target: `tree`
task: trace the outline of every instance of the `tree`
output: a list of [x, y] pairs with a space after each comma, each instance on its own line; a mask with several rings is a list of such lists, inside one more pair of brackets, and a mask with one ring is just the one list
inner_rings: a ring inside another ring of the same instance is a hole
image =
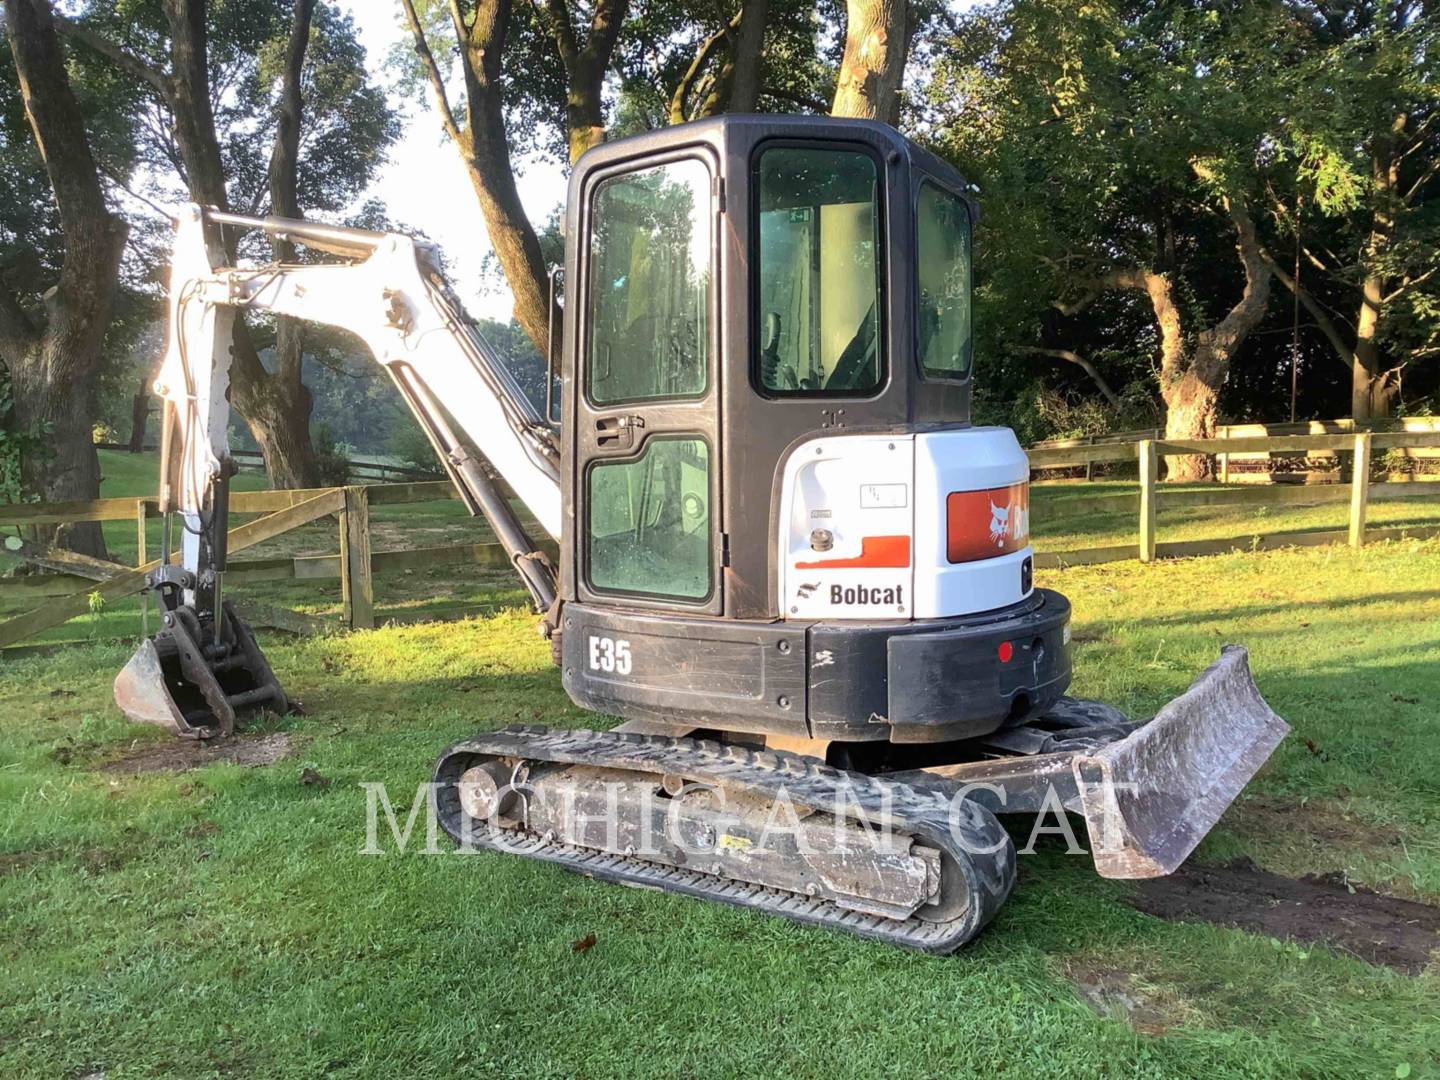
[[834, 116], [878, 119], [894, 124], [899, 122], [900, 94], [912, 28], [908, 0], [847, 0], [846, 41], [831, 112]]
[[[80, 18], [62, 23], [62, 29], [106, 58], [150, 92], [155, 111], [166, 120], [150, 133], [151, 160], [172, 169], [193, 201], [226, 209], [298, 216], [301, 209], [337, 212], [367, 184], [399, 130], [380, 91], [365, 82], [363, 53], [350, 20], [311, 0], [279, 0], [209, 7], [203, 0], [135, 0], [118, 11], [110, 4], [93, 3]], [[289, 319], [275, 321], [273, 370], [266, 368], [259, 351], [269, 330], [237, 318], [231, 371], [232, 403], [252, 428], [274, 487], [303, 487], [318, 484], [318, 465], [308, 426], [313, 400], [303, 381], [303, 329]], [[276, 260], [294, 257], [293, 247], [278, 242], [270, 252]], [[229, 229], [225, 241], [232, 258], [239, 250], [239, 238]]]
[[[628, 0], [600, 0], [583, 8], [557, 0], [541, 0], [516, 10], [509, 0], [401, 0], [414, 55], [397, 57], [406, 74], [431, 97], [471, 179], [499, 263], [514, 299], [515, 318], [543, 354], [548, 347], [548, 291], [545, 252], [518, 198], [513, 155], [527, 150], [573, 162], [587, 149], [603, 140], [612, 127], [626, 133], [740, 109], [802, 105], [822, 112], [831, 91], [817, 56], [819, 34], [814, 4], [791, 0], [742, 0], [733, 12], [657, 0], [632, 11]], [[620, 92], [614, 117], [606, 116], [604, 88], [607, 74], [617, 74]], [[464, 99], [454, 103], [447, 88], [452, 54], [462, 75]]]
[[[27, 453], [22, 461], [25, 485], [52, 501], [95, 499], [99, 493], [99, 463], [90, 433], [96, 412], [95, 393], [127, 232], [124, 222], [110, 211], [81, 108], [72, 87], [47, 0], [4, 0], [6, 32], [24, 111], [47, 176], [64, 252], [55, 280], [36, 304], [27, 305], [8, 285], [0, 287], [0, 355], [9, 371], [16, 420], [34, 435], [43, 431], [49, 453]], [[98, 523], [84, 523], [70, 530], [65, 542], [74, 550], [102, 558], [107, 553]]]
[[705, 21], [685, 16], [699, 37], [698, 42], [686, 41], [675, 48], [668, 48], [680, 26], [666, 25], [651, 12], [637, 32], [650, 63], [628, 74], [627, 84], [632, 95], [645, 81], [666, 91], [666, 122], [672, 125], [728, 112], [752, 112], [758, 110], [768, 75], [761, 60], [771, 6], [768, 0], [744, 0], [731, 17]]
[[[1295, 5], [1296, 29], [1307, 45], [1304, 59], [1288, 70], [1294, 106], [1275, 139], [1287, 150], [1289, 167], [1273, 189], [1275, 214], [1290, 241], [1304, 249], [1303, 278], [1267, 253], [1276, 276], [1307, 309], [1338, 359], [1350, 371], [1352, 415], [1357, 419], [1388, 415], [1399, 397], [1402, 375], [1409, 364], [1440, 352], [1440, 225], [1434, 209], [1440, 190], [1440, 20], [1415, 1], [1385, 4]], [[1308, 204], [1324, 217], [1309, 229], [1335, 241], [1321, 249], [1303, 240], [1300, 210]]]
[[582, 40], [575, 27], [566, 0], [544, 0], [542, 11], [545, 26], [551, 34], [567, 75], [566, 124], [570, 162], [575, 162], [587, 150], [604, 141], [606, 130], [602, 90], [613, 52], [629, 6], [629, 0], [595, 0], [591, 5], [588, 31]]
[[[1032, 334], [1044, 327], [1050, 340], [1017, 342], [1084, 352], [1062, 336], [1097, 300], [1123, 290], [1148, 307], [1157, 359], [1155, 370], [1169, 439], [1196, 439], [1214, 435], [1220, 390], [1247, 337], [1266, 315], [1271, 283], [1255, 215], [1254, 196], [1281, 95], [1278, 87], [1249, 77], [1263, 68], [1256, 57], [1285, 48], [1285, 21], [1260, 4], [1221, 10], [1182, 2], [1161, 5], [1043, 0], [1018, 0], [964, 19], [932, 93], [932, 117], [939, 147], [957, 159], [987, 193], [986, 259], [1010, 264], [1009, 277], [1026, 281], [1066, 322], [1031, 319]], [[1206, 474], [1206, 458], [1186, 456], [1169, 460], [1171, 479], [1192, 479]]]
[[[458, 150], [478, 200], [494, 250], [514, 297], [514, 316], [542, 354], [549, 349], [548, 278], [539, 240], [519, 198], [507, 129], [505, 65], [521, 50], [512, 49], [513, 15], [511, 0], [478, 0], [473, 6], [454, 0], [442, 15], [439, 4], [401, 0], [420, 68], [449, 137]], [[554, 46], [563, 75], [564, 129], [570, 161], [604, 139], [603, 83], [628, 6], [628, 0], [598, 0], [591, 8], [587, 34], [578, 33], [565, 0], [546, 0], [536, 14]], [[451, 106], [443, 72], [430, 42], [454, 43], [464, 82], [463, 124]], [[543, 64], [529, 76], [542, 88], [546, 88], [545, 69]], [[525, 52], [533, 58], [538, 51], [532, 37]]]
[[[413, 46], [414, 58], [399, 58], [411, 77], [425, 86], [472, 181], [498, 261], [513, 295], [515, 318], [542, 353], [548, 351], [548, 282], [543, 248], [518, 196], [513, 157], [516, 146], [548, 153], [558, 144], [569, 163], [605, 138], [608, 128], [603, 90], [607, 73], [618, 73], [621, 92], [617, 120], [623, 132], [677, 123], [735, 110], [801, 106], [823, 112], [832, 97], [839, 115], [895, 117], [914, 8], [901, 0], [852, 4], [850, 79], [841, 93], [824, 77], [815, 5], [794, 0], [741, 0], [733, 11], [662, 2], [648, 3], [631, 15], [629, 0], [597, 0], [582, 9], [563, 0], [536, 0], [528, 11], [514, 8], [510, 0], [400, 0]], [[452, 104], [446, 59], [454, 55], [463, 79], [463, 100]], [[899, 29], [889, 47], [889, 26], [897, 17]]]

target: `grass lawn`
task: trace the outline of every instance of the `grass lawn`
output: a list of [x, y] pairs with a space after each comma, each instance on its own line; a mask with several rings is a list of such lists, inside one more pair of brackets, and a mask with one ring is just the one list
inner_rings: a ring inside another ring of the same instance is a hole
[[[1167, 923], [1125, 905], [1134, 885], [1097, 879], [1088, 862], [1051, 845], [1023, 859], [1018, 891], [983, 938], [951, 958], [923, 957], [756, 914], [597, 883], [501, 855], [365, 855], [365, 781], [381, 781], [404, 804], [443, 745], [476, 730], [524, 720], [581, 725], [527, 613], [517, 606], [476, 619], [305, 640], [263, 639], [278, 672], [309, 714], [265, 721], [263, 730], [290, 738], [293, 755], [263, 768], [216, 764], [185, 772], [126, 773], [108, 768], [120, 756], [169, 744], [168, 735], [124, 722], [110, 701], [109, 684], [130, 646], [104, 643], [3, 663], [0, 682], [0, 1076], [408, 1075], [463, 1074], [583, 1075], [1440, 1076], [1440, 969], [1412, 977], [1334, 952], [1213, 926]], [[1076, 568], [1037, 575], [1074, 601], [1078, 691], [1144, 714], [1184, 688], [1226, 641], [1247, 643], [1262, 691], [1296, 730], [1195, 857], [1212, 862], [1244, 855], [1284, 875], [1337, 872], [1383, 892], [1440, 902], [1440, 541], [1405, 540], [1356, 552], [1333, 548]], [[1123, 989], [1094, 1005], [1081, 990], [1096, 974]], [[592, 933], [598, 943], [582, 952], [570, 944]]]

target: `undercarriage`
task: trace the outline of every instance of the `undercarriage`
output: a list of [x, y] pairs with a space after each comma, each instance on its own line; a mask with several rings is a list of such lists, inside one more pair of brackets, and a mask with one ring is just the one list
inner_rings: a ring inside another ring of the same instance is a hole
[[[459, 742], [442, 753], [434, 774], [436, 808], [442, 828], [462, 846], [518, 854], [606, 881], [662, 890], [751, 908], [931, 953], [951, 952], [975, 936], [999, 909], [1016, 881], [1016, 850], [996, 814], [1076, 813], [1085, 818], [1096, 870], [1108, 877], [1149, 877], [1171, 872], [1186, 857], [1288, 730], [1262, 700], [1250, 676], [1244, 649], [1227, 648], [1219, 661], [1148, 723], [1134, 724], [1109, 706], [1067, 698], [1037, 719], [968, 742], [904, 748], [891, 762], [870, 752], [867, 765], [889, 772], [834, 767], [814, 756], [743, 742], [619, 729], [609, 732], [516, 727]], [[818, 745], [815, 750], [844, 760], [843, 747]]]

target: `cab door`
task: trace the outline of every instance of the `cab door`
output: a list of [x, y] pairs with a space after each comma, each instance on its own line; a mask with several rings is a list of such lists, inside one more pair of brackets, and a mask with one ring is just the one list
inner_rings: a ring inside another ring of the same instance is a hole
[[721, 580], [723, 524], [720, 519], [720, 326], [717, 297], [719, 214], [715, 156], [705, 148], [693, 148], [611, 167], [587, 177], [582, 228], [575, 420], [574, 524], [577, 598], [586, 603], [718, 614], [722, 611]]

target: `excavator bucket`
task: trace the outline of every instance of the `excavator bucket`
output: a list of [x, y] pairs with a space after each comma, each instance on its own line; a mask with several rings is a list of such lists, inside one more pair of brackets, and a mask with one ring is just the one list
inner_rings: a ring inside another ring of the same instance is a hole
[[1070, 765], [1090, 834], [1094, 863], [1100, 875], [1113, 878], [1146, 878], [1166, 875], [1177, 869], [1291, 729], [1263, 700], [1249, 670], [1247, 650], [1227, 645], [1219, 658], [1182, 694], [1167, 704], [1152, 720], [1121, 740], [1075, 757]]
[[202, 647], [198, 642], [205, 640], [193, 611], [185, 606], [164, 613], [162, 630], [143, 643], [115, 679], [114, 694], [117, 705], [131, 720], [163, 727], [180, 737], [205, 739], [230, 736], [234, 731], [237, 714], [263, 709], [284, 713], [293, 707], [247, 626], [226, 602], [218, 643]]

